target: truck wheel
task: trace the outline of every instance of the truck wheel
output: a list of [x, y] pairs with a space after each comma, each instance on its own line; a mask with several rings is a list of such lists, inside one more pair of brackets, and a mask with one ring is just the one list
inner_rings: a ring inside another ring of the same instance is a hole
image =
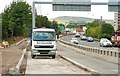
[[55, 59], [55, 55], [52, 55], [52, 58]]
[[31, 55], [32, 58], [35, 58], [35, 55]]

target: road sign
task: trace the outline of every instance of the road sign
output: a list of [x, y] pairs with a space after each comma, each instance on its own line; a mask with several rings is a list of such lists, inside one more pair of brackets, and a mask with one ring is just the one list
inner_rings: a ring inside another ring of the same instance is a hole
[[53, 11], [91, 11], [91, 5], [108, 5], [108, 10], [114, 12], [119, 12], [120, 10], [120, 0], [109, 0], [109, 4], [108, 2], [91, 2], [91, 0], [54, 0], [51, 2], [47, 2], [33, 1], [33, 6], [32, 11], [33, 9], [32, 14], [32, 28], [36, 27], [35, 26], [35, 4], [52, 4], [53, 6]]
[[108, 5], [108, 11], [111, 12], [120, 12], [120, 0], [109, 0]]
[[53, 0], [53, 11], [91, 11], [91, 0]]

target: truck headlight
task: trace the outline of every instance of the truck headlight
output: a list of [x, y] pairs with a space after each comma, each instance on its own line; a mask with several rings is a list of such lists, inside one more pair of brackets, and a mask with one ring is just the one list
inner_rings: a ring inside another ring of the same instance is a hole
[[54, 52], [56, 51], [52, 51], [50, 52]]
[[32, 52], [39, 52], [36, 50], [32, 50]]

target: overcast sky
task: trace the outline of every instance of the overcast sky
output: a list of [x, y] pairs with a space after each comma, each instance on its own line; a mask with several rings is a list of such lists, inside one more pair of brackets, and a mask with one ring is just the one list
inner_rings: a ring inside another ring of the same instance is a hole
[[[69, 11], [70, 12], [62, 11], [52, 11], [52, 5], [49, 5], [43, 4], [41, 5], [36, 5], [36, 7], [38, 11], [38, 13], [44, 15], [48, 16], [48, 18], [54, 18], [60, 16], [71, 16], [84, 17], [95, 18], [100, 19], [100, 15], [101, 17], [102, 15], [103, 19], [112, 19], [113, 21], [114, 17], [114, 12], [108, 12], [108, 6], [106, 5], [100, 5], [102, 6], [98, 5], [92, 5], [91, 7], [91, 11], [90, 12], [86, 12], [76, 11], [77, 12]], [[0, 13], [3, 11], [6, 6], [7, 5], [8, 5], [14, 0], [0, 0]], [[108, 0], [91, 0], [91, 2], [108, 2]], [[28, 4], [29, 3], [32, 7], [32, 4], [33, 0], [26, 0]], [[53, 1], [51, 0], [34, 0], [37, 1]], [[38, 9], [39, 7], [39, 11]]]

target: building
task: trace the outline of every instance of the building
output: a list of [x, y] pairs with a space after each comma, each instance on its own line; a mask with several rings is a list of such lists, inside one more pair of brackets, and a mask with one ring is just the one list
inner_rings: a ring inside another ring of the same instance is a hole
[[83, 28], [76, 28], [76, 32], [83, 32]]
[[114, 17], [114, 27], [116, 31], [118, 28], [119, 25], [120, 27], [120, 12], [115, 12]]
[[78, 32], [82, 34], [85, 34], [85, 31], [82, 31], [85, 29], [81, 28], [65, 28], [65, 31], [73, 34], [73, 33], [77, 33]]
[[88, 24], [84, 21], [69, 21], [69, 24], [74, 25], [85, 25]]

